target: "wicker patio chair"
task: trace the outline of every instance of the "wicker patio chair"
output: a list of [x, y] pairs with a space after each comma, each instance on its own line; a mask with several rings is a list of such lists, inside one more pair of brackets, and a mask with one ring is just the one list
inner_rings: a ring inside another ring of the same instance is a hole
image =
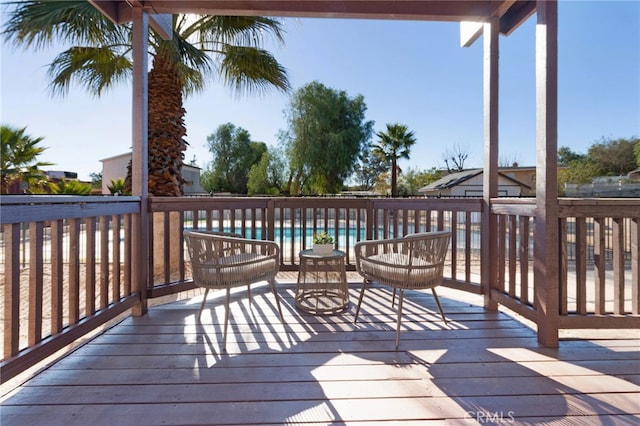
[[262, 281], [268, 281], [275, 298], [281, 321], [284, 322], [279, 298], [276, 288], [276, 282], [275, 277], [279, 270], [280, 252], [279, 246], [273, 241], [246, 239], [240, 235], [226, 232], [218, 232], [193, 230], [184, 232], [190, 258], [194, 283], [205, 290], [198, 316], [199, 320], [210, 289], [226, 289], [225, 314], [222, 349], [226, 351], [227, 330], [229, 315], [230, 292], [231, 288], [247, 285], [249, 301], [251, 300], [250, 285]]
[[410, 234], [402, 238], [362, 241], [356, 243], [354, 248], [357, 272], [364, 278], [355, 315], [354, 323], [357, 321], [366, 286], [373, 281], [394, 288], [392, 306], [395, 304], [396, 289], [400, 291], [397, 312], [396, 343], [396, 350], [399, 345], [401, 320], [404, 290], [410, 290], [431, 289], [444, 323], [447, 322], [435, 289], [442, 282], [443, 276], [444, 263], [451, 235], [449, 231], [438, 231]]

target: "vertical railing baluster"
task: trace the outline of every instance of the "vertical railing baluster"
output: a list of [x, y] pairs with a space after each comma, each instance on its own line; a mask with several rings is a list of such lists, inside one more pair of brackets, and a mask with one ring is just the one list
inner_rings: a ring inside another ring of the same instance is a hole
[[575, 311], [582, 315], [586, 314], [586, 260], [587, 252], [586, 229], [586, 221], [584, 217], [580, 217], [575, 220], [576, 232], [575, 238], [576, 274], [576, 298], [576, 306]]
[[51, 221], [51, 260], [51, 309], [50, 313], [51, 317], [51, 334], [59, 333], [63, 328], [63, 323], [64, 295], [63, 291], [64, 281], [64, 268], [63, 248], [64, 226], [63, 219]]
[[96, 217], [89, 217], [85, 219], [85, 315], [88, 316], [95, 314], [96, 310], [96, 225]]
[[20, 262], [21, 244], [21, 223], [12, 223], [3, 226], [4, 236], [4, 273], [5, 277], [4, 294], [4, 314], [7, 319], [12, 319], [4, 326], [3, 359], [8, 359], [19, 353], [20, 339], [20, 328], [21, 324], [20, 319], [21, 315], [20, 308], [21, 293], [20, 288], [20, 270], [21, 266]]
[[[69, 233], [69, 277], [68, 300], [68, 316], [67, 325], [76, 324], [79, 320], [80, 277], [80, 219], [73, 218], [68, 221]], [[102, 257], [102, 253], [99, 255]]]
[[605, 238], [606, 230], [603, 218], [596, 218], [594, 221], [593, 244], [594, 268], [594, 290], [595, 314], [604, 314], [606, 311], [606, 260], [606, 242]]
[[31, 222], [29, 225], [29, 299], [28, 340], [28, 345], [31, 346], [41, 342], [42, 338], [43, 306], [43, 222]]
[[109, 293], [110, 267], [109, 238], [109, 227], [110, 223], [109, 218], [105, 216], [101, 216], [99, 219], [100, 237], [100, 270], [99, 303], [99, 309], [105, 309], [109, 304]]
[[121, 224], [121, 215], [112, 215], [112, 249], [113, 269], [111, 286], [113, 295], [112, 299], [113, 303], [121, 298], [121, 246], [120, 242]]
[[465, 281], [471, 282], [472, 260], [472, 229], [473, 225], [472, 220], [472, 211], [465, 211], [465, 245], [464, 252], [465, 274]]
[[451, 233], [450, 248], [451, 258], [450, 256], [451, 266], [451, 279], [455, 281], [457, 278], [457, 269], [458, 265], [457, 261], [458, 247], [458, 232], [457, 234], [458, 226], [458, 212], [454, 212], [451, 216], [450, 226], [449, 229]]
[[520, 277], [520, 298], [523, 304], [529, 304], [530, 299], [529, 296], [529, 257], [530, 251], [529, 252], [530, 237], [529, 239], [530, 231], [530, 218], [526, 216], [519, 216], [519, 255]]
[[124, 291], [127, 296], [131, 294], [132, 290], [132, 267], [131, 263], [132, 253], [132, 215], [127, 213], [124, 217], [124, 286]]
[[619, 315], [625, 314], [625, 282], [624, 259], [624, 227], [623, 218], [616, 217], [618, 218], [613, 218], [612, 240], [613, 258], [613, 271], [614, 303], [614, 314]]
[[516, 273], [517, 245], [517, 222], [516, 224], [517, 217], [514, 215], [507, 215], [508, 249], [508, 292], [510, 297], [516, 298]]
[[[560, 246], [559, 251], [560, 256], [559, 275], [559, 311], [561, 315], [567, 315], [569, 310], [568, 305], [568, 265], [569, 261], [568, 240], [568, 227], [569, 221], [565, 218], [559, 218], [559, 242]], [[535, 293], [537, 289], [534, 285], [534, 300], [537, 300]]]
[[640, 217], [634, 217], [630, 219], [630, 256], [632, 273], [631, 274], [631, 287], [632, 309], [632, 314], [636, 315], [640, 314]]

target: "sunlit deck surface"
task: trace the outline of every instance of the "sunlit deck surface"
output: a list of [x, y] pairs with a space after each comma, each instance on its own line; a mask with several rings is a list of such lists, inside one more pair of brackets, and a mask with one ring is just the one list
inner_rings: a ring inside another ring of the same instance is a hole
[[155, 306], [145, 316], [125, 319], [3, 397], [0, 421], [1, 425], [155, 425], [159, 424], [264, 425], [302, 424], [407, 425], [451, 424], [540, 424], [637, 425], [640, 419], [640, 338], [638, 331], [602, 330], [591, 333], [589, 339], [576, 340], [565, 335], [558, 349], [540, 348], [533, 330], [507, 313], [485, 311], [480, 297], [441, 287], [439, 293], [449, 324], [442, 323], [430, 292], [407, 292], [400, 349], [395, 351], [395, 312], [391, 307], [391, 291], [375, 285], [365, 296], [358, 324], [352, 324], [360, 285], [357, 275], [349, 274], [351, 306], [345, 313], [320, 317], [299, 312], [294, 306], [295, 274], [285, 273], [279, 279], [286, 325], [280, 323], [272, 295], [265, 284], [252, 287], [252, 304], [247, 301], [245, 288], [234, 293], [227, 355], [220, 352], [224, 291], [211, 294], [200, 325], [196, 321], [201, 295]]

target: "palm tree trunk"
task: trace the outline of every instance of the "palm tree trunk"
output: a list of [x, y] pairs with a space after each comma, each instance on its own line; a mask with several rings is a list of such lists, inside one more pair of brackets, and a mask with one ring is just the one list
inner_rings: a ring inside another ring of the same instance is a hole
[[396, 157], [392, 158], [391, 173], [391, 196], [396, 198], [397, 194], [397, 162], [395, 158]]
[[[160, 196], [182, 196], [185, 181], [182, 177], [182, 167], [187, 143], [184, 138], [186, 131], [184, 120], [185, 111], [182, 98], [182, 83], [174, 64], [171, 62], [168, 51], [159, 49], [154, 58], [148, 81], [148, 164], [148, 187], [149, 195]], [[126, 185], [129, 192], [131, 191], [131, 171], [129, 167]]]

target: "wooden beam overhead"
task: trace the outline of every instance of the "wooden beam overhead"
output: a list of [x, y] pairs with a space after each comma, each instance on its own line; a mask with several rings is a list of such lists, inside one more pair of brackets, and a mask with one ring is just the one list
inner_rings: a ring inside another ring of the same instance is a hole
[[528, 1], [519, 1], [512, 5], [507, 13], [500, 16], [500, 32], [505, 35], [511, 34], [519, 25], [525, 21], [536, 12], [536, 0], [530, 0]]
[[91, 4], [97, 9], [108, 19], [114, 23], [119, 24], [124, 23], [119, 20], [119, 11], [120, 7], [119, 2], [110, 1], [94, 0], [88, 0], [90, 4]]
[[[123, 1], [87, 0], [111, 21], [117, 24], [129, 23], [132, 19], [132, 7], [138, 7], [144, 9], [146, 8], [144, 2], [136, 0]], [[150, 25], [160, 36], [167, 40], [171, 39], [173, 34], [172, 25], [172, 14], [163, 14], [149, 13]]]
[[350, 18], [385, 19], [403, 19], [453, 21], [458, 21], [464, 18], [471, 20], [478, 17], [486, 17], [492, 13], [494, 6], [490, 1], [388, 1], [369, 1], [362, 0], [340, 1], [290, 0], [272, 1], [268, 0], [258, 1], [226, 1], [222, 0], [200, 1], [189, 0], [178, 2], [162, 0], [149, 0], [146, 4], [151, 4], [155, 11], [161, 13], [189, 13], [231, 15], [255, 15], [297, 17]]
[[500, 32], [511, 31], [535, 10], [535, 0], [410, 0], [400, 1], [378, 0], [349, 0], [345, 1], [323, 0], [185, 0], [178, 1], [164, 0], [130, 0], [124, 1], [88, 0], [115, 22], [122, 23], [130, 21], [130, 7], [141, 7], [151, 14], [181, 14], [188, 13], [208, 15], [256, 16], [326, 18], [377, 19], [404, 20], [447, 21], [457, 22], [464, 21], [486, 22], [490, 18], [495, 17], [501, 20]]

